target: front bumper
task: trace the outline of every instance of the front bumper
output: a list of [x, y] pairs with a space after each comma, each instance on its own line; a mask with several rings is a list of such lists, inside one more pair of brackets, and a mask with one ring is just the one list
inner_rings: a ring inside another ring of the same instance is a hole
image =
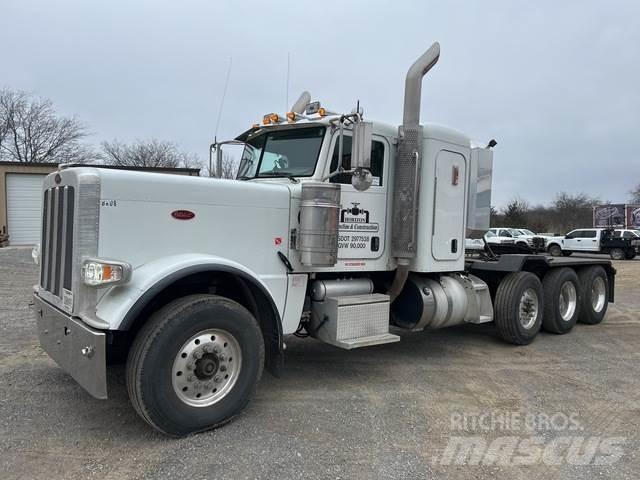
[[68, 373], [89, 393], [96, 398], [107, 399], [106, 364], [106, 336], [104, 332], [95, 330], [69, 316], [41, 299], [38, 295], [34, 295], [36, 320], [38, 327], [38, 334], [41, 346], [50, 357], [64, 370]]

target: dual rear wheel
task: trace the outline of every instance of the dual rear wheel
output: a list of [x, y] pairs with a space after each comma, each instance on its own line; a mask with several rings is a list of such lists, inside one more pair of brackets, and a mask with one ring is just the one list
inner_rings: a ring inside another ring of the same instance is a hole
[[516, 272], [508, 274], [500, 283], [496, 292], [494, 318], [500, 336], [507, 342], [518, 345], [525, 345], [531, 343], [541, 328], [549, 332], [560, 334], [568, 333], [578, 321], [588, 324], [599, 324], [604, 317], [608, 305], [609, 291], [608, 280], [605, 270], [600, 266], [592, 266], [581, 269], [577, 272], [569, 268], [551, 269], [541, 281], [535, 274], [528, 272]]

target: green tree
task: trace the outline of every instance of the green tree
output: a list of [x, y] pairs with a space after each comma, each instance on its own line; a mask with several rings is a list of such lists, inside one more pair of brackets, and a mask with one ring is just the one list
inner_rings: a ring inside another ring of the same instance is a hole
[[527, 227], [527, 218], [529, 209], [529, 205], [527, 201], [519, 197], [513, 197], [503, 209], [504, 225], [508, 227]]

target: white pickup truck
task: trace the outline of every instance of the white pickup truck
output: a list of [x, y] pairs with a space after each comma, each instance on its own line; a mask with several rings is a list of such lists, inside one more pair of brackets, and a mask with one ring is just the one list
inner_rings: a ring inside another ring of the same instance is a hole
[[640, 248], [640, 235], [634, 230], [615, 230], [600, 228], [592, 228], [588, 229], [577, 229], [570, 232], [564, 236], [554, 237], [549, 239], [546, 247], [548, 252], [554, 256], [568, 256], [574, 253], [582, 252], [585, 253], [598, 253], [610, 255], [612, 259], [617, 260], [631, 259], [635, 258]]

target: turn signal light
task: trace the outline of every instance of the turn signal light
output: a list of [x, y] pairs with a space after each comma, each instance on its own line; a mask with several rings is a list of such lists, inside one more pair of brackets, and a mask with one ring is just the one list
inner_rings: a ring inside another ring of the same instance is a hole
[[295, 122], [296, 120], [296, 113], [294, 112], [287, 112], [287, 118], [288, 122]]
[[81, 269], [81, 277], [84, 283], [89, 286], [97, 286], [119, 284], [125, 283], [130, 279], [131, 273], [131, 267], [128, 263], [121, 262], [94, 260], [85, 260]]
[[327, 115], [326, 109], [322, 107], [321, 106], [318, 111], [319, 116], [323, 117]]

